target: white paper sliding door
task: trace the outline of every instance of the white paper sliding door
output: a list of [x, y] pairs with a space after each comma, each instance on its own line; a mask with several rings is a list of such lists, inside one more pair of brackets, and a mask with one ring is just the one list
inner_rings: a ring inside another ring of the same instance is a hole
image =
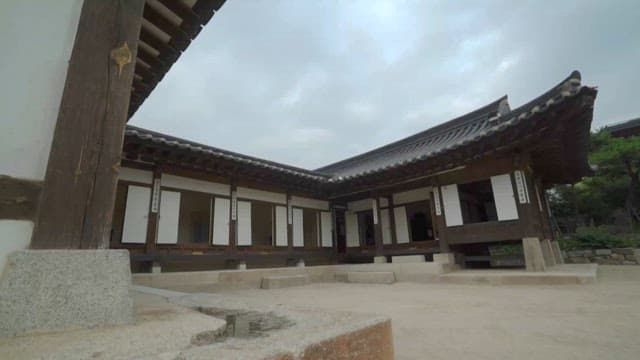
[[443, 200], [445, 220], [447, 226], [453, 226], [462, 225], [463, 221], [462, 214], [458, 189], [456, 184], [452, 184], [450, 185], [446, 185], [441, 187], [441, 192]]
[[407, 221], [406, 209], [404, 206], [394, 207], [394, 217], [396, 229], [396, 239], [398, 244], [410, 243], [409, 242], [408, 224]]
[[332, 219], [331, 212], [327, 212], [323, 211], [324, 212], [320, 212], [321, 234], [321, 247], [332, 247], [333, 244], [332, 239]]
[[347, 212], [345, 213], [346, 231], [346, 239], [347, 247], [356, 247], [360, 246], [359, 232], [358, 225], [358, 218], [356, 213]]
[[499, 221], [508, 220], [514, 220], [518, 218], [517, 208], [513, 190], [510, 174], [504, 174], [491, 177], [491, 182], [496, 208], [498, 219]]
[[144, 187], [132, 185], [128, 186], [124, 219], [123, 232], [121, 242], [126, 243], [144, 244], [146, 241], [151, 189], [147, 187]]
[[251, 220], [251, 202], [243, 201], [237, 201], [237, 246], [247, 246], [251, 245], [252, 241]]
[[293, 247], [303, 247], [304, 245], [303, 210], [299, 208], [293, 208]]
[[381, 209], [380, 211], [382, 234], [383, 244], [386, 245], [392, 244], [392, 235], [390, 223], [389, 209]]
[[157, 244], [177, 244], [178, 238], [178, 230], [180, 210], [180, 193], [178, 192], [162, 190], [161, 193], [160, 209], [159, 214], [158, 231]]
[[214, 203], [213, 220], [213, 236], [212, 243], [215, 245], [229, 245], [230, 215], [230, 200], [225, 198], [213, 198]]
[[275, 206], [275, 240], [276, 246], [280, 246], [284, 247], [288, 246], [287, 216], [287, 208], [284, 206]]

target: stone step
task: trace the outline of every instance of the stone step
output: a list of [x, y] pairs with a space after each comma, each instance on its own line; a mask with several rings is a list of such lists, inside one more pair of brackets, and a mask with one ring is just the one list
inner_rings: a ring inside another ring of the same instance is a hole
[[382, 284], [391, 284], [395, 282], [395, 277], [394, 272], [378, 272], [358, 271], [353, 272], [347, 272], [346, 276], [347, 278], [347, 282], [354, 283]]
[[305, 285], [310, 283], [309, 275], [303, 274], [301, 275], [294, 275], [272, 276], [266, 276], [262, 278], [261, 283], [261, 289], [275, 289], [288, 287], [299, 286]]
[[401, 256], [392, 256], [392, 263], [421, 263], [426, 262], [425, 256], [423, 255], [403, 255]]

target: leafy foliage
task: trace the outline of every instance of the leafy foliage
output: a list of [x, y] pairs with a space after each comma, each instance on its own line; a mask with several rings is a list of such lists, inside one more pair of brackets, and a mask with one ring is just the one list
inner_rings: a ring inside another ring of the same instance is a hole
[[613, 234], [606, 226], [601, 226], [599, 227], [581, 227], [577, 229], [576, 233], [571, 236], [568, 236], [560, 240], [561, 247], [565, 250], [588, 249], [605, 249], [618, 248], [633, 247], [635, 248], [640, 247], [640, 234], [618, 235]]
[[595, 165], [595, 174], [574, 185], [564, 185], [556, 186], [550, 193], [550, 203], [553, 214], [563, 232], [572, 233], [580, 226], [589, 225], [593, 226], [611, 224], [617, 209], [625, 209], [627, 216], [627, 224], [632, 227], [640, 225], [640, 136], [625, 138], [612, 137], [607, 130], [592, 133], [591, 140], [590, 163]]

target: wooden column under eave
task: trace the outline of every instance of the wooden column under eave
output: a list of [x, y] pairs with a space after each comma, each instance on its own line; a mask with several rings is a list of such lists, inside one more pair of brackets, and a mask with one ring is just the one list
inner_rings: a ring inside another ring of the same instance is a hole
[[[434, 185], [432, 189], [436, 190], [432, 192], [433, 196], [432, 206], [432, 210], [434, 213], [434, 231], [437, 235], [438, 242], [440, 247], [440, 253], [446, 253], [450, 252], [450, 248], [447, 240], [446, 225], [444, 214], [444, 204], [442, 200], [441, 193], [439, 185]], [[438, 196], [437, 204], [439, 205], [440, 215], [437, 215], [436, 208], [436, 201], [435, 196]]]
[[374, 194], [374, 197], [372, 197], [372, 208], [374, 220], [374, 230], [375, 252], [376, 256], [383, 256], [384, 252], [384, 247], [383, 240], [381, 219], [380, 210], [380, 206], [377, 195]]
[[152, 195], [151, 203], [148, 220], [146, 245], [145, 248], [146, 253], [151, 253], [155, 252], [156, 246], [157, 233], [159, 216], [159, 209], [161, 197], [161, 177], [162, 173], [160, 168], [155, 168], [153, 172]]
[[230, 186], [230, 201], [229, 232], [229, 242], [228, 251], [235, 252], [237, 249], [237, 191], [237, 187], [233, 179]]
[[108, 247], [124, 132], [127, 117], [138, 39], [142, 18], [144, 0], [113, 1], [84, 0], [81, 12], [56, 125], [30, 248], [41, 249], [88, 249]]

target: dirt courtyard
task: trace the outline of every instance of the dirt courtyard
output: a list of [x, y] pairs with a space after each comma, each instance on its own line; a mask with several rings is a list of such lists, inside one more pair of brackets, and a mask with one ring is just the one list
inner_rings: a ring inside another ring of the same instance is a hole
[[640, 359], [640, 266], [600, 266], [598, 283], [589, 285], [513, 286], [398, 283], [391, 285], [379, 285], [332, 283], [318, 283], [301, 287], [272, 290], [238, 290], [225, 293], [261, 299], [265, 303], [382, 314], [392, 319], [396, 359], [484, 359]]

